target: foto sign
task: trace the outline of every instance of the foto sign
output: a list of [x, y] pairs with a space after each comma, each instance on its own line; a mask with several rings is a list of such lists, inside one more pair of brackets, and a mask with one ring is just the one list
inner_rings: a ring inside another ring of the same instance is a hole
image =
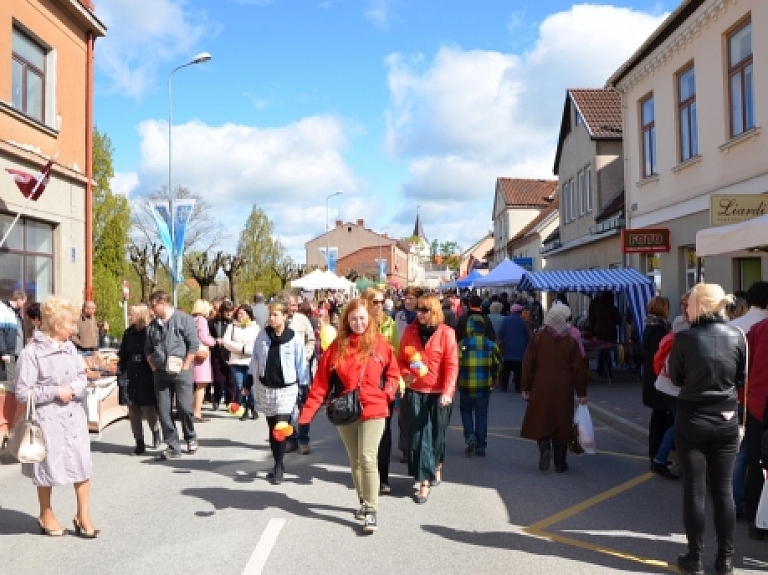
[[768, 195], [722, 194], [712, 194], [710, 197], [710, 222], [711, 226], [716, 226], [725, 225], [742, 222], [768, 213]]
[[642, 229], [632, 230], [626, 229], [622, 230], [622, 250], [623, 254], [638, 253], [670, 252], [670, 236], [669, 229], [663, 228], [656, 229]]

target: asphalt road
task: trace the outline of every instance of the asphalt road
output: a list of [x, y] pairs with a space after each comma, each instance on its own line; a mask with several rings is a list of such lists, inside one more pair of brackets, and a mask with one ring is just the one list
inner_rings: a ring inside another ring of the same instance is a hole
[[[201, 449], [196, 455], [161, 463], [149, 457], [128, 457], [133, 445], [127, 420], [114, 423], [92, 444], [95, 469], [92, 492], [92, 517], [101, 534], [97, 540], [43, 537], [36, 534], [37, 502], [33, 486], [7, 458], [0, 467], [0, 573], [25, 574], [179, 574], [396, 573], [520, 573], [529, 574], [669, 573], [677, 555], [684, 551], [679, 482], [667, 482], [649, 474], [643, 445], [596, 422], [597, 456], [569, 456], [570, 470], [564, 474], [537, 471], [537, 446], [518, 437], [525, 403], [519, 395], [495, 393], [491, 400], [491, 435], [486, 459], [465, 457], [458, 406], [454, 410], [443, 484], [434, 488], [425, 506], [413, 503], [414, 484], [393, 452], [391, 481], [394, 494], [380, 498], [379, 531], [366, 537], [351, 512], [358, 507], [341, 442], [332, 426], [319, 414], [312, 429], [311, 455], [288, 454], [286, 464], [287, 479], [281, 486], [272, 486], [264, 477], [271, 466], [265, 420], [242, 422], [220, 410], [211, 422], [198, 426]], [[768, 542], [747, 541], [744, 522], [737, 526], [737, 567], [742, 574], [768, 571]], [[68, 486], [54, 489], [54, 509], [62, 524], [69, 525], [75, 512], [74, 492]], [[715, 550], [711, 515], [708, 511], [707, 570], [712, 573]]]

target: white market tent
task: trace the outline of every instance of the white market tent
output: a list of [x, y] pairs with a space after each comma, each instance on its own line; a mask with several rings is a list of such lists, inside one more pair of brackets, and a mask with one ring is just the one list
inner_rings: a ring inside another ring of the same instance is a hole
[[473, 288], [512, 286], [518, 284], [526, 270], [506, 257], [502, 262], [484, 277], [476, 280], [473, 284]]
[[696, 235], [696, 256], [701, 257], [729, 254], [730, 255], [755, 255], [755, 252], [765, 251], [768, 246], [768, 214], [746, 221], [729, 225], [710, 228], [698, 231]]
[[296, 280], [291, 281], [291, 287], [309, 291], [325, 289], [342, 290], [349, 291], [353, 284], [346, 279], [338, 276], [329, 271], [321, 271], [316, 269], [308, 275]]

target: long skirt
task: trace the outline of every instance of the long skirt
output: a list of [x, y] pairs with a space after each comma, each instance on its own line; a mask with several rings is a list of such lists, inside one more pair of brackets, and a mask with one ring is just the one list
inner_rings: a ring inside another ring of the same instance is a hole
[[444, 407], [439, 406], [440, 393], [430, 394], [407, 389], [401, 408], [405, 410], [405, 416], [408, 423], [410, 442], [408, 473], [418, 481], [435, 480], [436, 476], [435, 472], [438, 465], [443, 463], [445, 455], [446, 439], [446, 433], [452, 413], [452, 404]]

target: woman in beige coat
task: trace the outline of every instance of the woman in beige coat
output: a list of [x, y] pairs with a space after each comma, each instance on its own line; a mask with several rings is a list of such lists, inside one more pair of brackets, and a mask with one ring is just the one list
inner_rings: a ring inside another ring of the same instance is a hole
[[37, 522], [42, 535], [61, 536], [67, 533], [56, 517], [51, 507], [52, 488], [59, 485], [74, 484], [78, 510], [73, 520], [76, 535], [94, 539], [100, 532], [92, 527], [89, 509], [90, 478], [92, 474], [89, 431], [84, 406], [87, 382], [83, 363], [74, 346], [69, 340], [75, 329], [75, 319], [79, 313], [76, 307], [62, 299], [50, 296], [41, 306], [42, 322], [40, 331], [35, 331], [32, 342], [23, 349], [18, 362], [18, 375], [15, 391], [17, 400], [26, 404], [28, 398], [35, 402], [37, 421], [42, 428], [47, 452], [45, 460], [39, 463], [21, 465], [23, 474], [31, 478], [37, 489], [40, 511]]

